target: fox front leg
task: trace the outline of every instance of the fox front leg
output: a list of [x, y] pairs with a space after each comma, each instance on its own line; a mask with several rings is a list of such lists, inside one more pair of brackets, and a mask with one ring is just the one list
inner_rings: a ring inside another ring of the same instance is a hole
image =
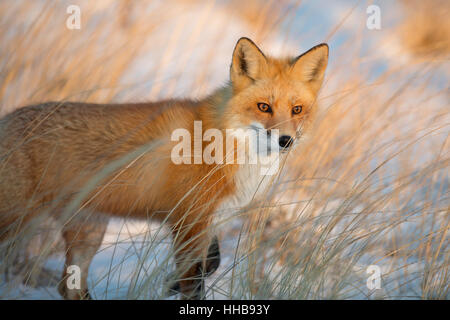
[[[202, 297], [205, 295], [200, 293], [204, 290], [204, 277], [207, 277], [214, 273], [218, 268], [220, 264], [220, 249], [219, 242], [217, 236], [214, 236], [209, 246], [207, 256], [204, 263], [204, 268], [202, 262], [198, 262], [195, 267], [198, 271], [197, 272], [197, 276], [200, 283], [197, 284], [198, 288], [195, 288], [200, 292], [199, 296]], [[169, 290], [168, 295], [174, 295], [180, 292], [180, 284], [178, 280], [175, 283], [171, 285]], [[170, 275], [167, 280], [167, 282], [173, 281], [174, 275]]]

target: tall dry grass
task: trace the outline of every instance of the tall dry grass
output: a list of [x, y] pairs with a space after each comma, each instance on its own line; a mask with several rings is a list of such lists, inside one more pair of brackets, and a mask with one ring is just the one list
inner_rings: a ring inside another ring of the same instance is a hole
[[[405, 6], [396, 8], [405, 17], [379, 35], [375, 43], [380, 51], [363, 52], [364, 37], [376, 37], [365, 30], [363, 18], [344, 45], [331, 47], [330, 65], [319, 103], [321, 109], [314, 130], [305, 139], [303, 147], [290, 155], [265, 198], [256, 200], [247, 207], [231, 209], [217, 227], [222, 240], [223, 265], [208, 283], [208, 297], [307, 299], [396, 298], [449, 299], [449, 255], [448, 246], [449, 212], [449, 117], [447, 24], [444, 19], [433, 19], [432, 10], [418, 10], [405, 0]], [[182, 0], [162, 3], [151, 1], [78, 1], [83, 9], [82, 30], [70, 31], [65, 28], [67, 1], [4, 1], [0, 3], [0, 115], [27, 104], [51, 100], [71, 100], [101, 102], [154, 99], [185, 94], [201, 96], [218, 84], [216, 77], [225, 80], [232, 46], [221, 47], [225, 32], [236, 33], [224, 22], [222, 32], [207, 34], [213, 12], [221, 11], [231, 21], [241, 21], [250, 35], [269, 49], [271, 36], [287, 42], [282, 24], [289, 26], [302, 6], [300, 2], [254, 1], [203, 2]], [[109, 280], [120, 273], [130, 255], [138, 256], [130, 280], [131, 284], [120, 296], [128, 298], [163, 298], [165, 293], [150, 288], [161, 287], [173, 254], [165, 254], [167, 238], [159, 226], [151, 232], [138, 230], [119, 263], [107, 262], [107, 270], [97, 281]], [[382, 289], [370, 291], [366, 285], [368, 265], [378, 265], [382, 271]], [[129, 238], [120, 233], [107, 238], [114, 255]], [[330, 28], [328, 41], [337, 37], [352, 14], [349, 10], [338, 24]], [[43, 255], [42, 244], [35, 249], [42, 260], [59, 248], [44, 240], [48, 249]], [[449, 7], [444, 2], [433, 2], [430, 6], [434, 11]], [[377, 66], [383, 53], [388, 66], [380, 70]], [[392, 42], [403, 49], [392, 55]], [[206, 48], [200, 55], [198, 48]]]

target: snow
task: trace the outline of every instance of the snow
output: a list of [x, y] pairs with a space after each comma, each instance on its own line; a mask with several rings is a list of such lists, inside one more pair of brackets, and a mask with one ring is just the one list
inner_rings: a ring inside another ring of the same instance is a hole
[[[243, 35], [252, 36], [253, 32], [250, 26], [234, 17], [230, 17], [226, 11], [207, 5], [194, 4], [187, 7], [171, 8], [180, 10], [178, 22], [168, 21], [159, 27], [163, 30], [170, 30], [171, 38], [167, 38], [166, 34], [156, 32], [142, 45], [152, 47], [138, 59], [123, 80], [124, 84], [142, 81], [131, 96], [136, 97], [139, 92], [146, 92], [152, 99], [177, 96], [203, 96], [226, 81], [232, 49], [237, 39]], [[171, 244], [169, 234], [157, 224], [140, 221], [127, 221], [112, 219], [109, 224], [102, 246], [91, 264], [89, 278], [90, 294], [96, 299], [147, 299], [166, 298], [163, 290], [165, 278], [174, 268], [171, 256]], [[352, 276], [345, 280], [348, 297], [358, 299], [403, 297], [420, 298], [424, 263], [414, 253], [404, 268], [398, 268], [395, 256], [385, 257], [386, 249], [378, 248], [354, 260]], [[287, 41], [280, 41], [276, 35], [264, 41], [263, 48], [268, 49], [274, 54], [281, 52], [301, 52], [323, 40], [352, 7], [349, 1], [321, 1], [306, 1], [296, 15], [295, 23], [284, 28], [292, 28]], [[230, 292], [232, 270], [244, 278], [248, 259], [242, 256], [239, 265], [235, 265], [235, 256], [242, 219], [230, 220], [229, 225], [219, 231], [222, 254], [221, 265], [215, 274], [207, 280], [208, 298], [212, 299], [244, 297], [250, 295], [245, 289], [236, 287]], [[35, 287], [24, 285], [22, 277], [18, 276], [7, 282], [0, 282], [0, 297], [11, 299], [60, 299], [55, 286], [50, 280], [59, 276], [63, 267], [63, 254], [54, 254], [45, 263], [50, 285], [44, 282]], [[448, 194], [449, 185], [448, 174], [444, 172], [440, 179], [422, 184], [422, 190], [413, 191], [414, 207], [406, 205], [403, 213], [414, 212], [396, 228], [382, 234], [387, 237], [406, 235], [410, 237], [421, 228], [419, 197], [425, 193], [423, 189], [429, 190], [437, 196]], [[365, 48], [374, 48], [373, 55], [378, 62], [374, 67], [379, 69], [394, 63], [408, 63], [408, 57], [397, 61], [391, 58], [398, 55], [399, 45], [392, 37], [381, 46], [377, 46], [387, 31], [363, 38]], [[330, 43], [332, 52], [341, 49], [340, 44], [347, 37], [353, 36], [354, 30], [365, 24], [365, 7], [359, 5]], [[369, 292], [365, 286], [367, 265], [379, 265], [383, 274], [381, 291]], [[297, 205], [299, 198], [288, 196], [280, 199], [287, 214], [302, 217]], [[324, 93], [324, 97], [338, 90], [342, 78], [332, 76]], [[324, 216], [335, 211], [345, 199], [332, 199], [323, 209]], [[443, 212], [441, 221], [430, 221], [426, 223], [432, 233], [448, 221], [448, 213]], [[382, 213], [371, 213], [372, 226], [388, 221], [389, 217]], [[339, 66], [331, 54], [330, 67], [345, 78], [345, 66]], [[201, 87], [195, 85], [199, 82], [191, 76], [198, 73], [200, 67], [208, 85]], [[269, 272], [269, 278], [287, 270], [276, 264]], [[351, 217], [333, 230], [336, 235], [345, 227]], [[444, 98], [437, 98], [428, 107], [441, 106]], [[419, 167], [429, 160], [424, 156], [415, 164]], [[387, 14], [395, 16], [396, 9], [393, 5], [391, 10], [383, 10]], [[365, 210], [361, 204], [353, 208], [356, 213]], [[446, 136], [432, 138], [434, 143], [440, 143]], [[149, 74], [153, 75], [150, 82], [143, 81]], [[440, 76], [447, 76], [446, 70], [439, 70]], [[203, 66], [202, 61], [212, 59], [207, 66]], [[432, 94], [437, 87], [425, 88]], [[382, 8], [387, 8], [388, 2], [382, 0]], [[333, 272], [326, 281], [333, 283]], [[353, 259], [349, 245], [348, 259]], [[397, 164], [393, 163], [389, 168], [394, 171]], [[213, 48], [209, 47], [208, 43], [218, 44]], [[385, 85], [384, 90], [396, 90]], [[130, 94], [119, 99], [123, 100], [129, 98]], [[399, 124], [402, 128], [407, 128], [407, 124]], [[392, 191], [386, 187], [386, 194]], [[411, 250], [419, 244], [415, 243]]]

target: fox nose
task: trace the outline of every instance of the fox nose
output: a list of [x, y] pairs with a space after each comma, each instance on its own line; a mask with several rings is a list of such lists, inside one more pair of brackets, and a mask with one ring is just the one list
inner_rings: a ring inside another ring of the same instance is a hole
[[292, 143], [292, 137], [290, 136], [284, 135], [279, 138], [279, 146], [282, 148], [287, 149], [291, 147]]

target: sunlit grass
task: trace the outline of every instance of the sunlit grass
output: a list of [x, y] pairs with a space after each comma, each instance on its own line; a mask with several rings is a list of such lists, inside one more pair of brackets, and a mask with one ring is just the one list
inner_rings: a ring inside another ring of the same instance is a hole
[[[387, 56], [388, 66], [378, 71], [379, 52], [359, 53], [364, 35], [358, 30], [338, 48], [331, 47], [330, 64], [322, 93], [319, 99], [320, 111], [313, 130], [305, 137], [303, 146], [290, 154], [272, 188], [263, 199], [257, 199], [246, 208], [227, 209], [216, 228], [221, 240], [223, 260], [220, 269], [208, 280], [208, 298], [257, 299], [325, 299], [378, 298], [449, 299], [449, 267], [448, 232], [450, 220], [449, 177], [449, 118], [448, 67], [449, 48], [445, 40], [446, 20], [433, 19], [422, 10], [419, 24], [405, 18], [391, 34], [406, 34], [403, 56]], [[300, 2], [291, 2], [288, 7], [273, 2], [251, 1], [241, 10], [237, 1], [200, 6], [198, 19], [177, 19], [183, 10], [198, 5], [197, 1], [176, 1], [177, 5], [157, 5], [150, 1], [100, 1], [95, 5], [80, 1], [83, 7], [83, 23], [81, 31], [69, 31], [65, 26], [67, 2], [19, 1], [13, 5], [4, 0], [0, 6], [0, 117], [20, 106], [46, 101], [78, 101], [101, 102], [142, 101], [170, 96], [205, 95], [216, 85], [226, 81], [232, 51], [218, 52], [222, 39], [221, 34], [208, 36], [203, 44], [211, 12], [221, 10], [243, 21], [254, 39], [270, 49], [269, 38], [279, 34], [284, 42], [282, 24], [289, 25]], [[104, 261], [104, 273], [91, 276], [91, 287], [100, 286], [102, 291], [94, 298], [165, 299], [165, 279], [173, 268], [170, 238], [163, 226], [109, 236], [101, 250], [111, 255], [111, 260]], [[17, 238], [12, 251], [2, 258], [1, 270], [7, 272], [20, 257], [22, 244], [33, 258], [24, 269], [24, 282], [32, 286], [32, 274], [53, 254], [64, 250], [48, 231], [36, 238], [37, 224]], [[379, 265], [382, 271], [382, 290], [370, 291], [366, 285], [368, 265]], [[201, 46], [205, 48], [198, 68], [187, 68]], [[339, 35], [341, 23], [330, 29], [327, 42]], [[191, 25], [194, 31], [184, 40], [182, 31]], [[393, 41], [387, 39], [379, 44], [385, 51]], [[436, 42], [424, 35], [436, 29]], [[134, 161], [138, 153], [128, 155], [124, 161]], [[27, 242], [31, 237], [38, 245], [31, 249]], [[53, 224], [43, 220], [44, 225], [59, 230]], [[2, 290], [0, 297], [8, 298], [8, 290]], [[342, 24], [352, 15], [342, 14]]]

